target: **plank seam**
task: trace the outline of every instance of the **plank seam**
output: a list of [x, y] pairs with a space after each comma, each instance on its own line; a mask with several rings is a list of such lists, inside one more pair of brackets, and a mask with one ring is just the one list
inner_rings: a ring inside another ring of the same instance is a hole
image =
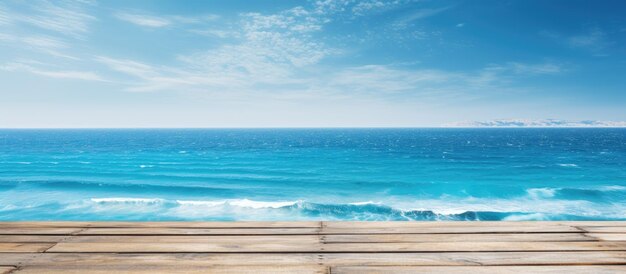
[[574, 225], [570, 227], [573, 227], [577, 229], [584, 233], [591, 233], [587, 230], [582, 228], [582, 226], [581, 226]]
[[380, 253], [391, 254], [395, 253], [410, 254], [428, 254], [433, 253], [437, 254], [442, 253], [514, 253], [538, 253], [555, 252], [564, 253], [587, 252], [626, 252], [626, 249], [610, 249], [566, 250], [551, 249], [541, 250], [491, 250], [469, 251], [458, 250], [438, 251], [413, 251], [393, 250], [371, 251], [343, 251], [323, 250], [319, 250], [309, 251], [235, 251], [231, 252], [219, 251], [113, 251], [79, 251], [49, 251], [44, 253], [49, 254], [113, 254], [195, 254], [373, 254]]

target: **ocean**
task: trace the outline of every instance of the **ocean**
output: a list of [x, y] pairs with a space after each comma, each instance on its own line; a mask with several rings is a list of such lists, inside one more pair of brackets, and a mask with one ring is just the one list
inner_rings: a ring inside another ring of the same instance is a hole
[[478, 128], [472, 129], [450, 128], [416, 129], [98, 129], [0, 130], [0, 220], [115, 220], [150, 221], [173, 220], [413, 220], [424, 221], [447, 220], [469, 221], [516, 220], [626, 220], [626, 129], [610, 128]]

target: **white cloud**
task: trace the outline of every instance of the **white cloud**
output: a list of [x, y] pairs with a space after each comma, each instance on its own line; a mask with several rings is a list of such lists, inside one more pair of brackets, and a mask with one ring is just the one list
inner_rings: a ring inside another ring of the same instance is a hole
[[37, 64], [42, 65], [41, 63], [34, 61], [22, 61], [20, 62], [15, 62], [6, 64], [0, 67], [0, 69], [7, 71], [22, 71], [34, 74], [51, 78], [68, 79], [82, 80], [91, 81], [104, 81], [100, 76], [93, 72], [85, 71], [58, 70], [54, 69], [55, 70], [37, 68], [33, 65]]
[[569, 44], [574, 47], [589, 48], [595, 47], [604, 40], [605, 33], [598, 29], [594, 29], [588, 33], [576, 36], [570, 37], [568, 40]]
[[549, 62], [545, 63], [530, 63], [510, 62], [505, 64], [495, 65], [490, 65], [484, 70], [488, 71], [501, 73], [528, 75], [539, 74], [558, 74], [564, 72], [565, 70], [562, 65]]
[[594, 53], [595, 55], [602, 56], [606, 55], [605, 50], [609, 44], [605, 32], [598, 28], [594, 28], [587, 33], [570, 37], [567, 39], [567, 43], [574, 48], [579, 48], [588, 50]]
[[21, 39], [21, 41], [31, 46], [38, 47], [36, 48], [54, 49], [67, 48], [68, 46], [66, 43], [58, 39], [48, 36], [28, 36], [30, 37], [25, 37]]
[[182, 16], [174, 15], [156, 16], [139, 13], [127, 12], [120, 12], [115, 15], [119, 19], [137, 25], [145, 27], [158, 28], [170, 26], [176, 24], [198, 24], [213, 21], [219, 18], [219, 16], [210, 14], [202, 16]]
[[352, 10], [355, 14], [360, 15], [369, 12], [374, 9], [379, 10], [384, 8], [391, 4], [389, 2], [378, 0], [370, 0], [368, 1], [362, 1], [357, 3], [352, 9]]
[[[376, 1], [361, 2], [347, 1], [317, 1], [313, 8], [297, 7], [271, 14], [253, 13], [240, 14], [237, 22], [224, 29], [190, 30], [201, 35], [234, 38], [215, 48], [177, 56], [180, 63], [164, 66], [110, 57], [98, 57], [96, 60], [111, 69], [133, 79], [127, 90], [134, 91], [201, 91], [213, 94], [237, 94], [247, 98], [258, 96], [289, 98], [305, 96], [356, 96], [383, 97], [387, 95], [433, 97], [442, 96], [452, 96], [465, 93], [471, 96], [493, 92], [519, 75], [560, 73], [561, 67], [550, 63], [538, 64], [510, 63], [467, 72], [461, 72], [416, 68], [412, 66], [375, 64], [349, 67], [328, 67], [321, 64], [324, 59], [340, 53], [315, 37], [330, 21], [328, 14], [342, 11], [350, 13], [358, 6], [360, 12], [380, 6]], [[408, 20], [415, 20], [440, 13], [450, 7], [430, 10], [421, 10], [412, 14]], [[393, 5], [391, 1], [385, 1], [384, 5]]]
[[88, 32], [90, 23], [96, 20], [95, 17], [87, 13], [87, 8], [93, 5], [89, 2], [81, 1], [58, 1], [54, 2], [44, 1], [31, 2], [31, 9], [32, 13], [28, 14], [11, 14], [12, 20], [26, 23], [44, 29], [75, 37], [80, 37]]
[[459, 23], [455, 26], [459, 28], [466, 26], [465, 25], [465, 23]]
[[372, 12], [379, 12], [400, 6], [408, 3], [415, 2], [414, 0], [319, 0], [314, 2], [314, 7], [312, 10], [314, 13], [328, 15], [339, 13], [351, 13], [351, 15], [360, 16], [368, 14]]
[[568, 35], [552, 31], [546, 30], [540, 32], [541, 35], [573, 49], [585, 50], [596, 56], [607, 56], [609, 47], [613, 44], [606, 32], [602, 28], [595, 27], [574, 35]]
[[238, 37], [240, 33], [236, 32], [223, 30], [215, 29], [191, 29], [193, 30], [189, 30], [189, 32], [204, 36], [213, 37], [223, 38], [232, 37]]
[[171, 23], [169, 20], [162, 18], [145, 15], [134, 14], [124, 13], [120, 13], [115, 16], [120, 19], [140, 26], [151, 27], [164, 27], [170, 25]]
[[367, 93], [374, 95], [382, 95], [390, 93], [426, 93], [444, 83], [451, 85], [465, 76], [460, 74], [436, 70], [416, 69], [404, 69], [383, 65], [364, 65], [366, 66], [353, 67], [342, 70], [332, 75], [330, 80], [318, 83], [316, 84], [324, 89], [332, 88], [335, 92], [339, 92], [348, 90], [352, 92]]
[[110, 58], [101, 56], [96, 58], [95, 60], [104, 64], [105, 64], [114, 70], [120, 72], [143, 79], [146, 79], [158, 75], [155, 69], [151, 66], [139, 62], [128, 60], [123, 60]]
[[429, 8], [424, 8], [418, 9], [414, 11], [410, 14], [399, 19], [394, 22], [393, 26], [399, 29], [404, 28], [411, 24], [412, 22], [434, 16], [451, 8], [451, 5], [446, 7], [437, 8], [433, 9]]
[[0, 6], [0, 25], [3, 25], [8, 24], [12, 21], [10, 16], [9, 14], [1, 4]]
[[24, 36], [16, 36], [5, 34], [0, 34], [0, 40], [19, 48], [27, 48], [35, 51], [44, 53], [52, 56], [65, 58], [75, 60], [80, 60], [76, 57], [62, 52], [69, 48], [68, 43], [62, 39], [44, 35]]
[[514, 62], [510, 64], [514, 72], [518, 73], [537, 74], [557, 74], [563, 72], [562, 66], [553, 63], [535, 64], [530, 64], [518, 63]]

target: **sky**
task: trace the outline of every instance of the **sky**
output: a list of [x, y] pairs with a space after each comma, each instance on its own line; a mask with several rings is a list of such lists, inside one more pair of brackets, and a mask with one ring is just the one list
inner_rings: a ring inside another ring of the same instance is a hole
[[209, 1], [82, 0], [34, 1], [2, 0], [0, 4], [0, 127], [394, 127], [436, 126], [461, 121], [504, 119], [548, 119], [626, 121], [626, 2], [619, 0], [588, 1], [566, 0], [489, 0], [475, 1], [453, 0], [369, 0], [251, 1], [247, 0]]

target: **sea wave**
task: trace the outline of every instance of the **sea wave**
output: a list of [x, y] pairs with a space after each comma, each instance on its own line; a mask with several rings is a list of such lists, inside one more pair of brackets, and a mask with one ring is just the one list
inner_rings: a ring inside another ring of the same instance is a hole
[[566, 200], [584, 200], [602, 203], [619, 202], [626, 200], [626, 187], [618, 185], [606, 185], [604, 186], [600, 186], [584, 188], [575, 188], [571, 187], [553, 188], [548, 187], [540, 188], [531, 188], [526, 190], [529, 198], [536, 199], [545, 199], [550, 198]]
[[[313, 196], [307, 199], [253, 198], [232, 189], [186, 186], [149, 185], [81, 183], [70, 181], [0, 181], [0, 189], [5, 196], [0, 196], [0, 220], [37, 220], [52, 219], [75, 220], [135, 220], [139, 221], [158, 220], [381, 220], [411, 220], [426, 221], [449, 220], [467, 221], [530, 220], [626, 220], [626, 188], [620, 184], [609, 184], [590, 187], [539, 187], [522, 190], [521, 195], [504, 197], [486, 196], [479, 197], [444, 195], [433, 197], [387, 196], [377, 200], [335, 197]], [[43, 188], [47, 195], [38, 195], [42, 192], [30, 191]]]
[[[549, 220], [626, 220], [626, 206], [619, 204], [598, 205], [587, 201], [572, 201], [548, 199], [540, 200], [528, 197], [516, 199], [491, 199], [479, 198], [419, 200], [390, 203], [371, 201], [344, 203], [321, 203], [306, 201], [262, 201], [247, 199], [203, 200], [185, 200], [139, 197], [97, 197], [63, 204], [58, 202], [28, 206], [20, 205], [0, 207], [0, 219], [40, 218], [45, 219], [51, 216], [61, 216], [68, 220], [96, 219], [101, 220], [286, 220], [358, 220], [433, 221], [448, 220], [452, 221]], [[30, 210], [38, 215], [29, 215]], [[43, 215], [43, 209], [47, 209]]]

